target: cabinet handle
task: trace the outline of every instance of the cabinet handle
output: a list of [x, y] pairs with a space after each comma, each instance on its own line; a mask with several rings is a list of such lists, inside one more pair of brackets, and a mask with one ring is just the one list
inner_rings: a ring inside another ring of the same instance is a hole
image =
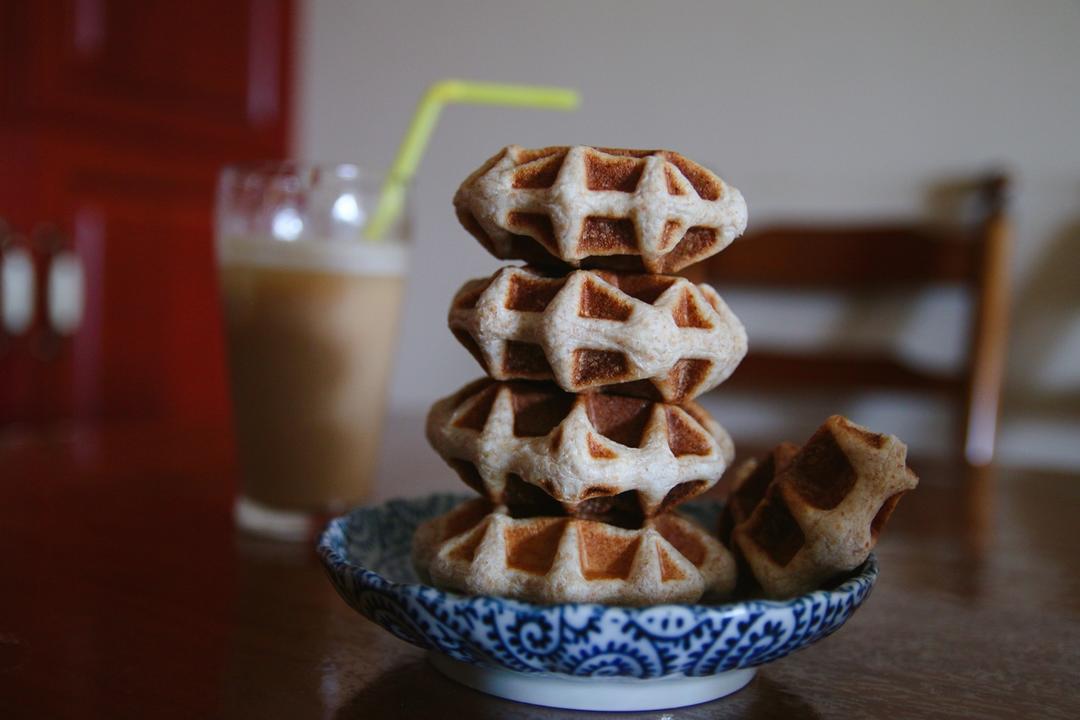
[[15, 239], [10, 236], [0, 240], [0, 325], [6, 335], [17, 336], [25, 334], [33, 323], [35, 312], [36, 282], [33, 260], [29, 251], [23, 246], [16, 244]]
[[49, 325], [56, 334], [63, 336], [71, 336], [81, 324], [85, 303], [85, 278], [81, 261], [73, 251], [63, 249], [51, 257], [48, 272], [47, 301], [47, 313]]
[[31, 236], [32, 256], [36, 263], [37, 276], [40, 286], [36, 287], [35, 300], [41, 313], [41, 321], [34, 324], [30, 340], [30, 354], [42, 362], [54, 362], [63, 352], [65, 335], [61, 333], [55, 321], [56, 317], [60, 317], [62, 322], [70, 319], [70, 305], [68, 301], [71, 294], [68, 280], [62, 267], [58, 276], [55, 271], [57, 258], [71, 254], [69, 239], [50, 223], [43, 223], [36, 228]]

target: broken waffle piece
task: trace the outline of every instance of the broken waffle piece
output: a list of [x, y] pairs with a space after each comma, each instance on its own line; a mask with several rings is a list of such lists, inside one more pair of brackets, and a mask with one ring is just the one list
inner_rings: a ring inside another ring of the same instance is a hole
[[732, 592], [735, 582], [734, 562], [728, 550], [700, 526], [672, 512], [647, 520], [641, 528], [628, 529], [573, 517], [513, 517], [504, 509], [479, 498], [465, 503], [446, 514], [421, 525], [414, 538], [413, 561], [420, 576], [441, 588], [473, 594], [500, 596], [541, 603], [584, 602], [631, 605], [697, 602], [700, 598], [723, 599]]
[[672, 151], [557, 146], [531, 150], [511, 145], [496, 154], [462, 183], [453, 200], [459, 220], [492, 254], [501, 259], [521, 259], [536, 265], [565, 265], [670, 274], [721, 251], [746, 229], [747, 209], [742, 194], [707, 169]]
[[457, 338], [469, 349], [492, 378], [499, 380], [553, 380], [568, 393], [598, 390], [681, 403], [717, 386], [729, 376], [747, 352], [746, 329], [709, 285], [696, 285], [681, 277], [578, 270], [561, 277], [548, 277], [531, 268], [506, 267], [490, 278], [467, 282], [454, 297], [449, 314], [449, 326]]
[[458, 473], [464, 482], [491, 501], [516, 509], [528, 506], [581, 516], [629, 525], [658, 514], [713, 487], [733, 458], [733, 445], [726, 431], [693, 401], [674, 406], [638, 398], [592, 393], [577, 395], [564, 392], [552, 384], [482, 381], [471, 383], [457, 393], [434, 404], [427, 419], [427, 437], [434, 448]]
[[731, 484], [725, 504], [720, 516], [718, 528], [720, 539], [726, 544], [730, 544], [730, 536], [735, 526], [745, 521], [761, 501], [778, 470], [785, 468], [800, 448], [795, 443], [783, 442], [763, 458], [751, 458], [741, 463], [733, 470]]
[[747, 502], [759, 493], [764, 477], [755, 475], [752, 467], [739, 486], [743, 496], [732, 509], [736, 523], [731, 538], [732, 548], [739, 554], [766, 596], [783, 598], [818, 589], [826, 580], [859, 567], [866, 559], [900, 498], [918, 484], [918, 478], [906, 465], [906, 446], [894, 436], [875, 433], [840, 416], [832, 416], [817, 430], [808, 442], [784, 464], [789, 448], [778, 448], [772, 455], [775, 474], [750, 514], [744, 518]]

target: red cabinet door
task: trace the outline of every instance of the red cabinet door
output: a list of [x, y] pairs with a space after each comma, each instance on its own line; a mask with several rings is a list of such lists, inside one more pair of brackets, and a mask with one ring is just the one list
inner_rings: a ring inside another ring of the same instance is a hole
[[[38, 282], [34, 321], [28, 330], [0, 340], [0, 423], [113, 418], [169, 419], [189, 423], [224, 423], [227, 413], [221, 331], [212, 254], [211, 219], [215, 176], [222, 163], [283, 157], [286, 153], [292, 48], [292, 4], [286, 0], [253, 0], [228, 4], [209, 0], [76, 0], [42, 3], [25, 0], [0, 2], [0, 217], [23, 235], [14, 242], [32, 249]], [[74, 254], [82, 268], [82, 311], [74, 332], [58, 332], [49, 324], [51, 259], [63, 249]], [[39, 231], [46, 224], [58, 232]]]

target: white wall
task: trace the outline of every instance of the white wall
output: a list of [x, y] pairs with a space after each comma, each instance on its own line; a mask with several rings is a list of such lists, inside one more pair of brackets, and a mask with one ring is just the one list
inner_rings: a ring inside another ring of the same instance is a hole
[[[1015, 318], [1001, 454], [1007, 462], [1080, 466], [1080, 317], [1080, 17], [1080, 4], [1067, 0], [1018, 3], [992, 0], [881, 2], [830, 0], [823, 2], [451, 2], [312, 0], [301, 4], [296, 150], [299, 157], [387, 166], [423, 87], [442, 77], [565, 85], [581, 89], [585, 104], [574, 114], [453, 106], [443, 116], [421, 168], [415, 192], [417, 246], [391, 403], [398, 414], [419, 417], [430, 402], [480, 372], [444, 327], [445, 310], [452, 294], [466, 278], [490, 274], [498, 265], [456, 223], [449, 204], [454, 190], [467, 173], [502, 146], [580, 143], [676, 149], [707, 165], [744, 192], [755, 224], [781, 217], [871, 217], [925, 213], [927, 190], [936, 183], [994, 166], [1006, 167], [1016, 176]], [[811, 406], [763, 405], [721, 395], [710, 402], [735, 437], [801, 438], [833, 408], [880, 429], [897, 433], [921, 450], [942, 449], [947, 421], [935, 404], [825, 400]], [[931, 365], [952, 362], [962, 344], [953, 331], [965, 307], [946, 291], [921, 300], [918, 312], [898, 327], [861, 307], [861, 321], [877, 342], [892, 342]], [[809, 341], [847, 323], [850, 308], [825, 297], [795, 307], [738, 295], [729, 299], [748, 327], [752, 344], [794, 336]], [[882, 305], [880, 317], [893, 317], [895, 309]]]

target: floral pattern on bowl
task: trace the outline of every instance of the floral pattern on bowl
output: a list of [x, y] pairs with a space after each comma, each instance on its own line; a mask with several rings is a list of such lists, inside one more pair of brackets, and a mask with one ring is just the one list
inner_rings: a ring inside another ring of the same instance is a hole
[[[764, 664], [814, 643], [838, 629], [868, 596], [879, 570], [873, 555], [838, 586], [782, 601], [751, 600], [715, 605], [669, 605], [622, 607], [583, 603], [542, 605], [496, 597], [467, 596], [419, 584], [410, 561], [412, 534], [420, 523], [447, 511], [468, 497], [454, 494], [439, 494], [417, 499], [392, 501], [383, 505], [359, 508], [332, 521], [319, 539], [318, 552], [336, 590], [351, 607], [405, 641], [467, 663], [525, 673], [553, 673], [581, 677], [620, 677], [646, 679], [677, 675], [701, 677]], [[701, 500], [679, 508], [707, 527], [714, 527], [721, 504]]]

